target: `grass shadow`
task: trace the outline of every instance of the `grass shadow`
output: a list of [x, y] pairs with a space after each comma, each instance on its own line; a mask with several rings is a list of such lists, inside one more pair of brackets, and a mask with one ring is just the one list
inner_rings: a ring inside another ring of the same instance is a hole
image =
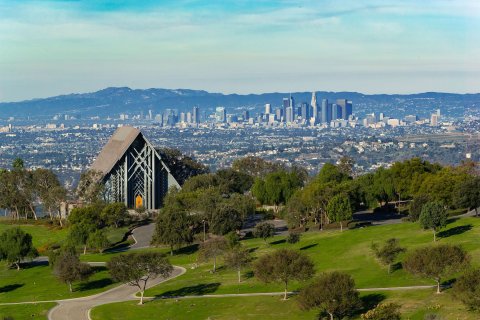
[[315, 244], [311, 244], [300, 248], [300, 250], [307, 250], [314, 247], [318, 245], [317, 243], [313, 243]]
[[438, 233], [438, 237], [443, 238], [445, 238], [456, 235], [459, 235], [471, 230], [473, 227], [473, 225], [469, 224], [467, 225], [457, 226], [449, 229], [447, 230], [442, 231]]
[[167, 291], [159, 295], [156, 295], [156, 297], [174, 297], [194, 295], [203, 295], [213, 293], [219, 288], [220, 284], [220, 283], [216, 282], [215, 283], [197, 284], [199, 285], [185, 287], [175, 290]]
[[386, 295], [379, 293], [373, 293], [361, 297], [362, 304], [362, 308], [358, 312], [358, 314], [364, 313], [374, 308], [380, 303], [386, 299]]
[[252, 271], [247, 271], [249, 272], [245, 272], [243, 276], [244, 279], [249, 279], [254, 277], [254, 272]]
[[253, 248], [249, 248], [248, 251], [249, 253], [253, 253], [258, 250], [259, 247], [255, 247]]
[[180, 254], [189, 255], [194, 253], [198, 251], [199, 245], [200, 244], [195, 244], [183, 247], [182, 247], [174, 251], [174, 254]]
[[130, 245], [126, 242], [123, 242], [116, 244], [109, 248], [104, 250], [102, 253], [108, 254], [109, 253], [114, 253], [123, 252], [128, 250]]
[[269, 243], [272, 245], [276, 245], [279, 244], [286, 243], [286, 239], [279, 239], [281, 240], [277, 240]]
[[101, 279], [87, 282], [83, 282], [78, 284], [76, 289], [80, 291], [85, 291], [95, 289], [99, 289], [104, 288], [114, 283], [114, 281], [110, 278], [103, 278]]
[[392, 273], [398, 270], [404, 269], [403, 268], [402, 262], [398, 262], [391, 265], [391, 271]]
[[[32, 260], [34, 261], [21, 262], [20, 265], [21, 269], [28, 269], [40, 266], [48, 266], [50, 262], [42, 260], [38, 261], [39, 260]], [[15, 268], [17, 267], [13, 267], [11, 268]]]
[[24, 284], [23, 283], [19, 284], [18, 283], [16, 284], [12, 284], [1, 287], [0, 288], [0, 293], [4, 293], [13, 291], [19, 288], [24, 286]]

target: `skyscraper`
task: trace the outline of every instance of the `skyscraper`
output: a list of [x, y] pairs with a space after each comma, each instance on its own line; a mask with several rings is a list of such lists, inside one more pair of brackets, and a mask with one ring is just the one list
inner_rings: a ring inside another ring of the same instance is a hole
[[316, 91], [312, 92], [312, 97], [311, 102], [312, 112], [311, 117], [315, 119], [315, 123], [319, 122], [318, 121], [318, 107], [316, 99]]
[[302, 119], [308, 121], [310, 118], [310, 105], [307, 104], [309, 103], [304, 102], [301, 106], [301, 112], [300, 117], [301, 115]]
[[328, 99], [323, 99], [322, 102], [321, 112], [322, 116], [321, 122], [324, 123], [329, 123], [331, 120], [331, 108], [329, 104]]
[[265, 104], [265, 114], [267, 115], [271, 113], [271, 104], [267, 104], [269, 103]]
[[244, 121], [248, 121], [249, 117], [250, 118], [249, 112], [250, 111], [246, 110], [244, 111], [243, 112], [243, 119]]
[[217, 107], [216, 109], [215, 116], [216, 122], [222, 123], [226, 122], [226, 109], [223, 107]]
[[289, 106], [288, 108], [287, 106], [286, 113], [286, 117], [285, 122], [288, 123], [292, 123], [293, 121], [293, 108]]
[[[283, 98], [282, 110], [282, 114], [285, 118], [287, 108], [290, 106], [290, 99], [288, 98]], [[276, 120], [281, 121], [281, 119], [279, 118]]]
[[193, 119], [192, 118], [193, 123], [197, 124], [200, 123], [200, 117], [199, 108], [198, 106], [194, 106], [193, 109], [192, 117]]
[[335, 120], [341, 118], [342, 107], [336, 104], [331, 104], [331, 120]]
[[282, 120], [282, 116], [283, 116], [286, 114], [282, 111], [285, 110], [286, 112], [286, 108], [285, 108], [282, 110], [281, 108], [277, 108], [275, 111], [276, 120], [279, 122]]

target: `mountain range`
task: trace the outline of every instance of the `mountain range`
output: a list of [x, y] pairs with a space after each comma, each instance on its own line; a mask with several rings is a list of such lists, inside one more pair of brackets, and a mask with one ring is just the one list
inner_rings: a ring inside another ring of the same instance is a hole
[[[110, 87], [105, 89], [90, 93], [79, 93], [63, 95], [40, 99], [35, 99], [16, 102], [6, 102], [0, 103], [0, 117], [33, 118], [49, 118], [56, 114], [63, 114], [80, 115], [84, 117], [98, 116], [102, 117], [109, 116], [116, 117], [121, 113], [135, 114], [146, 113], [151, 109], [154, 114], [163, 112], [166, 108], [175, 109], [179, 112], [191, 110], [193, 106], [198, 106], [203, 111], [213, 111], [216, 106], [225, 106], [228, 112], [241, 112], [241, 110], [262, 111], [266, 103], [271, 103], [273, 108], [282, 106], [282, 98], [293, 96], [296, 102], [310, 102], [312, 93], [306, 92], [249, 94], [245, 95], [235, 94], [212, 93], [202, 90], [153, 88], [149, 89], [133, 89], [126, 87]], [[356, 92], [335, 92], [317, 91], [317, 101], [320, 105], [323, 98], [332, 101], [342, 98], [352, 100], [354, 104], [354, 111], [358, 116], [370, 112], [379, 112], [409, 114], [414, 113], [422, 115], [427, 114], [436, 108], [441, 108], [443, 112], [462, 115], [466, 108], [480, 106], [480, 94], [462, 94], [430, 92], [406, 95], [398, 94], [373, 94], [369, 95]]]

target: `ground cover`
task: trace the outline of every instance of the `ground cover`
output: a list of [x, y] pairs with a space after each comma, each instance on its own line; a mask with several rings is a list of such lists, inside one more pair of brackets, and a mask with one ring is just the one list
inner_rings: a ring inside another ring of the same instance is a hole
[[34, 304], [12, 305], [0, 305], [0, 319], [9, 318], [13, 320], [27, 319], [38, 320], [47, 320], [48, 311], [56, 305], [56, 303], [40, 303], [38, 304]]

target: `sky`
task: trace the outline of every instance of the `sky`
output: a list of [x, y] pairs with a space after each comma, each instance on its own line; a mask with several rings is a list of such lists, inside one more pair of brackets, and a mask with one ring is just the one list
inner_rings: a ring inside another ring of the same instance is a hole
[[466, 93], [480, 92], [480, 0], [406, 0], [400, 1], [376, 0], [307, 0], [303, 1], [285, 0], [211, 0], [207, 1], [191, 0], [109, 0], [0, 0], [0, 101], [16, 101], [71, 93], [90, 92], [112, 86], [128, 86], [132, 88], [178, 88], [201, 89], [212, 92], [233, 93], [293, 92], [298, 91], [356, 91], [366, 93], [413, 93], [431, 91]]

